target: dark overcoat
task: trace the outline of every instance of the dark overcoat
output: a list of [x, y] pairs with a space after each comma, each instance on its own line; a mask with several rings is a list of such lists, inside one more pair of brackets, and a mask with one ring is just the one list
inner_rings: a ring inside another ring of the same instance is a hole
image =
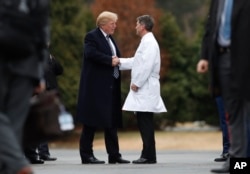
[[[112, 101], [113, 97], [112, 97], [114, 89], [115, 80], [113, 76], [114, 69], [112, 66], [112, 53], [107, 41], [100, 29], [96, 28], [86, 34], [84, 41], [84, 48], [83, 63], [80, 80], [80, 84], [78, 97], [77, 108], [77, 120], [81, 122], [86, 125], [91, 126], [103, 128], [109, 128], [115, 126], [120, 127], [122, 122], [121, 97], [121, 91], [120, 87], [121, 79], [119, 74], [118, 83], [116, 82], [117, 93], [115, 94], [118, 101]], [[112, 37], [111, 37], [116, 49], [117, 56], [120, 57], [120, 52]], [[114, 123], [114, 119], [111, 118], [113, 113], [115, 117], [116, 123]], [[118, 107], [113, 107], [113, 103], [116, 103]]]

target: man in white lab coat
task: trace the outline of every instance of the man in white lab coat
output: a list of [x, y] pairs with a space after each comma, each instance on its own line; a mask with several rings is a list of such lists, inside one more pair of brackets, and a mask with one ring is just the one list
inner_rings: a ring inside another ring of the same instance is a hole
[[166, 112], [166, 109], [160, 95], [160, 84], [159, 80], [160, 64], [161, 63], [160, 56], [160, 50], [157, 42], [152, 32], [152, 29], [154, 25], [154, 21], [152, 17], [148, 15], [144, 15], [137, 18], [136, 31], [138, 35], [142, 38], [139, 46], [133, 58], [120, 58], [120, 70], [126, 70], [131, 69], [131, 83], [130, 90], [123, 107], [123, 110], [136, 112], [137, 121], [141, 136], [143, 144], [143, 148], [139, 159], [133, 161], [134, 164], [153, 164], [157, 162], [156, 157], [155, 139], [154, 130], [154, 126], [153, 117], [154, 113]]

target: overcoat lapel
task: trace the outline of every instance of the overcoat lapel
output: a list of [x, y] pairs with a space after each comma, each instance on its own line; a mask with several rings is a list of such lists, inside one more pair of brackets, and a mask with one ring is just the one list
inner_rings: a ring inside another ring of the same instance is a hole
[[99, 28], [97, 28], [98, 34], [100, 38], [101, 41], [106, 48], [106, 49], [110, 51], [110, 55], [112, 55], [112, 51], [111, 53], [110, 47], [105, 37], [102, 32]]

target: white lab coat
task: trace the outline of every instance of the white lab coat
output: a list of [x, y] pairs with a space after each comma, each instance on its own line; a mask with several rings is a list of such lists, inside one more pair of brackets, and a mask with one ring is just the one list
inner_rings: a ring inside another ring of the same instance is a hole
[[131, 84], [135, 84], [140, 89], [136, 92], [130, 89], [129, 93], [126, 99], [122, 109], [128, 111], [154, 112], [155, 113], [165, 112], [167, 111], [160, 95], [160, 84], [159, 80], [160, 76], [159, 77], [160, 67], [160, 50], [157, 42], [153, 34], [149, 32], [142, 37], [140, 44], [133, 58], [120, 58], [120, 70], [127, 70], [131, 69]]

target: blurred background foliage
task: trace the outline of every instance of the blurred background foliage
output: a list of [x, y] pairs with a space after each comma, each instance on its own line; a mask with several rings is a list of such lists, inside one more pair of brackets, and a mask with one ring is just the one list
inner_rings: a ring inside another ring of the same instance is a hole
[[[123, 57], [132, 57], [141, 39], [135, 33], [136, 17], [145, 14], [150, 14], [155, 18], [156, 24], [153, 31], [159, 43], [161, 50], [162, 65], [161, 70], [161, 95], [169, 112], [155, 116], [156, 124], [156, 128], [162, 129], [169, 125], [174, 126], [176, 122], [198, 121], [205, 121], [210, 124], [215, 125], [219, 124], [215, 102], [211, 97], [208, 90], [208, 79], [207, 75], [201, 75], [196, 73], [196, 65], [199, 59], [201, 40], [205, 21], [209, 4], [209, 0], [163, 0], [73, 0], [69, 1], [61, 0], [51, 0], [51, 52], [62, 64], [64, 68], [64, 74], [59, 77], [59, 83], [62, 100], [70, 112], [75, 116], [79, 84], [80, 74], [82, 65], [83, 41], [85, 33], [96, 27], [95, 20], [99, 13], [106, 10], [112, 11], [118, 14], [119, 18], [116, 32], [114, 36], [121, 51]], [[129, 90], [130, 72], [122, 72], [122, 99], [124, 101]], [[124, 112], [124, 125], [125, 129], [135, 128], [136, 122], [132, 112]]]

